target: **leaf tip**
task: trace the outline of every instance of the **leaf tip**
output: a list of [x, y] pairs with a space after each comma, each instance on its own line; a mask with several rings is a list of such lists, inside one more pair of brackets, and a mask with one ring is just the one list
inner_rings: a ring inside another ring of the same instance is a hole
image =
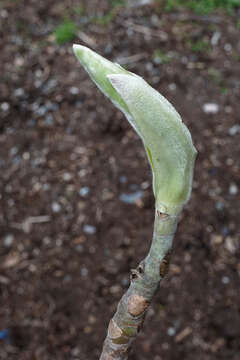
[[91, 50], [86, 47], [82, 45], [78, 44], [73, 44], [73, 51], [76, 57], [81, 61], [84, 53], [89, 52], [87, 51]]

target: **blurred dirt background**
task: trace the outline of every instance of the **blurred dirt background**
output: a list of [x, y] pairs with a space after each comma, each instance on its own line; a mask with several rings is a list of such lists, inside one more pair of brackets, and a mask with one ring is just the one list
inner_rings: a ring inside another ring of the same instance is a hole
[[171, 9], [166, 2], [157, 1], [55, 0], [1, 0], [0, 7], [0, 229], [0, 359], [17, 360], [77, 360], [98, 359], [109, 321], [121, 296], [129, 285], [129, 273], [147, 253], [151, 241], [154, 206], [150, 170], [141, 142], [122, 114], [99, 92], [78, 63], [72, 52], [72, 42], [84, 44], [142, 76], [173, 103], [190, 129], [198, 152], [192, 197], [183, 214], [175, 240], [170, 270], [147, 316], [144, 327], [134, 347], [131, 359], [140, 360], [240, 359], [239, 245], [240, 157], [240, 34], [239, 7], [230, 12], [225, 9], [218, 9], [208, 14], [200, 13], [188, 8]]

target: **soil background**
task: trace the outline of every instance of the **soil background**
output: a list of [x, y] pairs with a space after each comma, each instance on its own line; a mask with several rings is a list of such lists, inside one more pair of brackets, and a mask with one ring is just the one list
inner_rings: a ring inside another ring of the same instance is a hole
[[[238, 10], [230, 15], [223, 10], [207, 15], [198, 15], [186, 9], [166, 13], [159, 2], [146, 1], [144, 6], [134, 6], [133, 2], [120, 6], [104, 0], [72, 1], [1, 0], [0, 5], [0, 209], [0, 332], [7, 329], [9, 338], [0, 339], [0, 359], [16, 360], [77, 360], [98, 359], [106, 332], [107, 325], [129, 283], [129, 273], [147, 253], [151, 240], [154, 209], [150, 170], [142, 144], [124, 117], [98, 90], [78, 63], [72, 52], [72, 42], [88, 45], [107, 58], [121, 63], [128, 69], [142, 76], [174, 104], [191, 132], [198, 151], [192, 197], [185, 209], [176, 235], [170, 269], [147, 315], [144, 327], [135, 344], [131, 356], [132, 360], [189, 360], [240, 359], [239, 245], [240, 155], [240, 35]], [[77, 25], [78, 30], [74, 39], [62, 45], [57, 45], [54, 33], [56, 27], [67, 17]]]

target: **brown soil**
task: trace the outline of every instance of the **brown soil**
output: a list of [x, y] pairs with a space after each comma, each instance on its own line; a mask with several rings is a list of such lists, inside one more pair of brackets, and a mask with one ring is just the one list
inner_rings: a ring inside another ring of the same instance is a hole
[[[151, 175], [142, 144], [125, 119], [95, 87], [72, 54], [71, 43], [60, 46], [56, 45], [52, 32], [63, 17], [79, 5], [79, 1], [68, 0], [64, 2], [27, 0], [17, 1], [3, 0], [0, 4], [0, 68], [0, 229], [0, 331], [8, 328], [11, 332], [10, 342], [0, 341], [0, 359], [17, 360], [73, 360], [98, 359], [108, 322], [129, 282], [129, 272], [146, 254], [151, 241], [154, 203], [151, 186]], [[106, 26], [94, 23], [94, 16], [108, 13], [109, 1], [89, 0], [81, 3], [86, 7], [83, 17], [72, 14], [82, 32], [89, 37], [87, 45], [95, 45], [95, 50], [112, 60], [125, 59], [126, 67], [142, 76], [174, 104], [192, 133], [198, 152], [193, 193], [190, 201], [185, 210], [176, 236], [169, 274], [164, 281], [147, 316], [144, 328], [135, 344], [131, 359], [145, 360], [240, 359], [239, 246], [240, 143], [239, 139], [240, 89], [240, 30], [237, 26], [237, 13], [231, 17], [221, 12], [204, 18], [185, 11], [177, 13], [161, 13], [160, 9], [152, 5], [118, 10], [114, 19]], [[137, 192], [143, 195], [135, 202], [127, 205], [119, 195]], [[204, 113], [203, 107], [207, 102], [217, 104], [217, 114]], [[197, 51], [193, 44], [201, 44], [202, 38], [209, 44]], [[136, 62], [127, 57], [138, 54]], [[165, 54], [156, 57], [156, 48]], [[76, 37], [75, 42], [84, 43]]]

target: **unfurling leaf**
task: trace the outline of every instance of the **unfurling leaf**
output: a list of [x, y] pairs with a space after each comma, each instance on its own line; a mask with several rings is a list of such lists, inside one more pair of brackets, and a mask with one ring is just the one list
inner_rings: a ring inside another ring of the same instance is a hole
[[105, 95], [122, 111], [141, 138], [144, 144], [152, 170], [153, 176], [153, 189], [155, 197], [157, 210], [167, 214], [176, 214], [180, 212], [183, 206], [189, 199], [192, 187], [192, 181], [195, 158], [197, 153], [192, 141], [190, 133], [186, 126], [183, 123], [180, 116], [175, 109], [166, 99], [150, 86], [140, 77], [107, 60], [93, 51], [81, 45], [75, 45], [73, 47], [75, 54], [92, 79]]

